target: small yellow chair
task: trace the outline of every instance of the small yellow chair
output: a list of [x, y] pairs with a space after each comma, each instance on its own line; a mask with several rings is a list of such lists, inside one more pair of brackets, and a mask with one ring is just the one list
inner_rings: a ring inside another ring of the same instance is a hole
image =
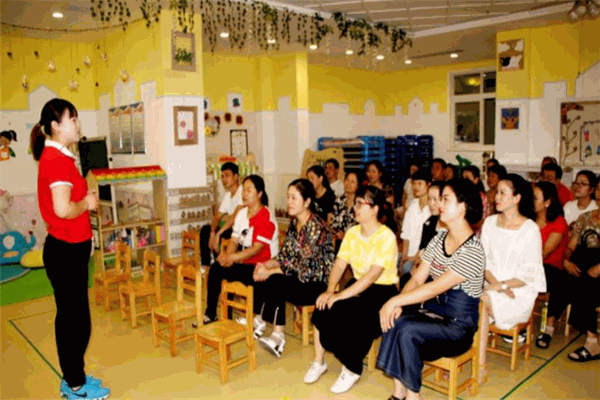
[[[492, 324], [490, 325], [491, 343], [487, 348], [487, 351], [492, 353], [510, 357], [510, 367], [511, 371], [516, 370], [517, 362], [517, 356], [524, 352], [525, 354], [525, 360], [529, 360], [531, 357], [531, 350], [533, 338], [533, 311], [528, 321], [524, 323], [518, 324], [513, 328], [506, 330], [501, 329]], [[510, 353], [497, 347], [498, 335], [508, 336], [512, 337], [512, 344]], [[526, 330], [526, 342], [520, 346], [518, 342], [519, 333], [524, 329]]]
[[177, 271], [177, 267], [182, 264], [184, 265], [184, 276], [191, 279], [195, 279], [195, 271], [199, 269], [200, 265], [200, 255], [199, 232], [192, 230], [182, 232], [182, 236], [181, 257], [170, 258], [163, 260], [164, 276], [164, 284], [166, 288], [171, 285], [171, 274]]
[[292, 328], [294, 333], [302, 332], [302, 338], [303, 346], [308, 346], [311, 337], [314, 336], [314, 327], [311, 322], [310, 319], [315, 309], [315, 305], [309, 306], [295, 306], [294, 311], [294, 320], [292, 324]]
[[93, 277], [93, 281], [95, 300], [97, 304], [104, 302], [104, 307], [106, 311], [110, 311], [110, 303], [115, 300], [119, 301], [119, 285], [126, 284], [131, 280], [131, 248], [124, 242], [119, 241], [116, 245], [115, 268], [107, 271], [99, 272], [95, 273]]
[[[152, 308], [152, 331], [153, 343], [156, 348], [162, 339], [170, 344], [170, 352], [171, 356], [176, 356], [178, 352], [177, 347], [178, 343], [194, 338], [194, 333], [185, 331], [185, 321], [195, 318], [199, 327], [203, 324], [202, 309], [202, 284], [201, 273], [198, 269], [196, 273], [196, 278], [193, 286], [184, 279], [183, 272], [183, 266], [180, 264], [177, 269], [177, 300]], [[184, 301], [184, 289], [194, 291], [194, 302]], [[167, 324], [168, 328], [160, 329], [159, 325], [161, 322]], [[176, 333], [179, 329], [179, 335]]]
[[[161, 298], [160, 275], [160, 257], [156, 252], [146, 249], [144, 253], [143, 268], [143, 281], [134, 283], [131, 280], [119, 287], [119, 294], [121, 315], [123, 320], [131, 318], [133, 328], [137, 327], [137, 316], [150, 315], [152, 311], [152, 307], [150, 301], [154, 297], [157, 307], [162, 304]], [[146, 310], [140, 311], [137, 310], [136, 299], [145, 297], [146, 303]], [[153, 280], [151, 280], [150, 274], [153, 274]]]
[[[199, 374], [202, 370], [202, 363], [220, 370], [220, 377], [223, 384], [228, 381], [228, 371], [232, 368], [247, 362], [251, 372], [256, 368], [256, 356], [253, 332], [253, 287], [244, 285], [240, 282], [231, 282], [223, 281], [220, 299], [221, 307], [220, 314], [222, 319], [199, 328], [195, 336], [196, 344], [196, 369]], [[231, 345], [245, 340], [248, 351], [246, 355], [231, 361]], [[243, 311], [246, 319], [246, 325], [241, 325], [228, 317], [228, 307]], [[211, 358], [219, 353], [219, 362], [214, 362]], [[204, 346], [210, 346], [212, 350], [204, 352]], [[234, 294], [234, 300], [229, 300], [228, 294]], [[242, 297], [246, 299], [244, 303], [237, 301]]]

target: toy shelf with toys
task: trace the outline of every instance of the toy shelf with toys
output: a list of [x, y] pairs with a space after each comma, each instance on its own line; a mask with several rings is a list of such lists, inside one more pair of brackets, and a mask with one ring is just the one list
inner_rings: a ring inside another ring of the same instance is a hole
[[[138, 167], [91, 169], [86, 178], [90, 190], [97, 190], [100, 185], [114, 185], [116, 194], [114, 202], [101, 201], [98, 212], [92, 212], [91, 217], [95, 246], [93, 257], [97, 272], [100, 267], [107, 271], [114, 267], [114, 255], [117, 241], [125, 241], [132, 249], [132, 261], [136, 264], [142, 264], [144, 249], [151, 248], [158, 252], [162, 258], [169, 257], [169, 247], [167, 199], [167, 179], [165, 171], [158, 165]], [[152, 189], [150, 193], [135, 194], [135, 187], [141, 183], [151, 184]]]

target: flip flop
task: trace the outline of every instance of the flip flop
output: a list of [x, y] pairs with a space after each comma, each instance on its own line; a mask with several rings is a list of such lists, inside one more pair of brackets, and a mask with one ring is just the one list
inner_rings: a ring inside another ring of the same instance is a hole
[[[583, 346], [569, 354], [568, 355], [569, 359], [576, 362], [580, 362], [582, 363], [600, 359], [600, 353], [595, 355], [591, 355], [591, 353]], [[576, 358], [575, 358], [571, 355], [575, 355], [578, 357]]]
[[544, 349], [548, 348], [550, 343], [553, 337], [546, 333], [540, 333], [537, 337], [536, 342], [536, 347]]

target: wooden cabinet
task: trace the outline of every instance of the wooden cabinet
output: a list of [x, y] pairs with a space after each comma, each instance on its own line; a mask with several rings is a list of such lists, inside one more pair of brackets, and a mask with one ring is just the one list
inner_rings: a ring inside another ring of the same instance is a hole
[[[113, 269], [116, 240], [125, 240], [132, 249], [132, 260], [140, 265], [143, 259], [143, 251], [148, 247], [159, 253], [162, 259], [169, 257], [168, 213], [167, 208], [167, 179], [165, 171], [158, 166], [143, 166], [140, 167], [91, 169], [87, 176], [89, 190], [98, 190], [99, 186], [112, 185], [117, 190], [124, 185], [134, 186], [145, 183], [151, 187], [151, 204], [120, 204], [114, 197], [111, 202], [101, 201], [98, 210], [91, 213], [91, 217], [95, 246], [93, 255], [96, 271]], [[112, 208], [108, 213], [105, 208]], [[110, 214], [115, 217], [109, 219]]]

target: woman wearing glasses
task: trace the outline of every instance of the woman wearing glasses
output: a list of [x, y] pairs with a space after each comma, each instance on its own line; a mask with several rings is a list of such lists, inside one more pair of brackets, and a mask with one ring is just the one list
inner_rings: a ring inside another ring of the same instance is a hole
[[91, 336], [91, 320], [88, 293], [88, 265], [92, 249], [92, 232], [89, 211], [96, 209], [99, 201], [97, 193], [89, 191], [86, 182], [77, 168], [75, 156], [68, 148], [76, 144], [81, 138], [81, 128], [76, 107], [66, 100], [55, 98], [46, 103], [42, 109], [40, 121], [34, 127], [31, 133], [31, 147], [34, 159], [39, 162], [38, 171], [38, 204], [42, 217], [46, 223], [48, 232], [43, 251], [43, 260], [46, 273], [53, 288], [56, 305], [55, 332], [59, 361], [63, 374], [60, 386], [60, 395], [69, 399], [104, 399], [110, 395], [110, 389], [101, 386], [101, 380], [85, 374], [84, 356]]
[[[341, 393], [349, 390], [360, 377], [363, 367], [363, 360], [370, 348], [374, 339], [381, 334], [378, 311], [387, 300], [398, 293], [397, 285], [398, 279], [396, 266], [398, 254], [395, 234], [378, 220], [388, 207], [384, 191], [370, 185], [357, 190], [354, 209], [357, 225], [348, 230], [343, 240], [329, 280], [327, 290], [317, 298], [315, 312], [312, 319], [315, 326], [314, 340], [315, 346], [315, 358], [304, 378], [304, 383], [315, 383], [327, 369], [325, 361], [325, 350], [334, 354], [342, 364], [341, 374], [330, 390], [334, 393]], [[336, 293], [335, 289], [347, 265], [351, 266], [354, 277], [342, 291]]]

